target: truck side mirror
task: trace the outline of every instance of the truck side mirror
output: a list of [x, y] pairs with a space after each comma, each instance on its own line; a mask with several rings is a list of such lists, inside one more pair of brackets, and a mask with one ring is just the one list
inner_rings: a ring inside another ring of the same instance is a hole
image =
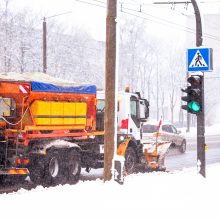
[[144, 100], [146, 108], [145, 113], [145, 118], [149, 118], [149, 103], [146, 99]]
[[141, 121], [145, 121], [149, 116], [149, 102], [145, 99], [141, 99], [140, 101], [139, 99], [140, 113], [140, 119]]

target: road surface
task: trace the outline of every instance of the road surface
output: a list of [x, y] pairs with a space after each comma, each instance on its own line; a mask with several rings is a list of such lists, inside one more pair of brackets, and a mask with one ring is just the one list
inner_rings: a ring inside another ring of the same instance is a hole
[[[169, 171], [180, 170], [184, 168], [185, 167], [196, 167], [197, 161], [197, 144], [196, 137], [189, 137], [191, 138], [187, 138], [187, 151], [183, 154], [179, 153], [177, 149], [172, 149], [169, 153], [166, 159], [166, 166]], [[208, 145], [208, 149], [206, 152], [206, 162], [207, 166], [209, 164], [220, 163], [220, 135], [208, 135], [210, 136], [206, 136], [206, 144]]]
[[[187, 138], [187, 150], [185, 153], [181, 153], [176, 149], [171, 149], [167, 156], [165, 163], [166, 166], [168, 171], [182, 170], [183, 168], [196, 167], [197, 161], [196, 141], [196, 137], [189, 137], [191, 138]], [[220, 163], [220, 135], [211, 135], [206, 137], [206, 144], [207, 144], [209, 148], [206, 152], [206, 164], [209, 164]], [[37, 187], [28, 181], [24, 182], [26, 183], [20, 183], [16, 185], [0, 185], [0, 193], [17, 191], [17, 190], [21, 188], [30, 189]], [[94, 170], [92, 169], [90, 173], [85, 172], [85, 170], [82, 170], [82, 174], [80, 180], [82, 181], [93, 180], [102, 178], [103, 169]]]

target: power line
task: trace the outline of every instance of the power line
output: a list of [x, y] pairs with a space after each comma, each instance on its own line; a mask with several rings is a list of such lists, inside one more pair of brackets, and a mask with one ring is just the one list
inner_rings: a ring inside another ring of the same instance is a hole
[[[174, 25], [179, 27], [177, 28], [181, 27], [191, 31], [195, 32], [195, 29], [191, 28], [188, 27], [180, 24], [178, 24], [174, 22], [164, 19], [160, 18], [156, 16], [154, 16], [150, 14], [146, 13], [142, 11], [138, 11], [133, 9], [128, 8], [124, 8], [125, 10], [129, 10], [135, 12], [141, 13], [145, 15], [149, 16], [155, 19], [160, 20], [163, 22], [170, 23], [168, 24]], [[204, 36], [208, 37], [212, 39], [220, 41], [220, 38], [219, 38], [216, 36], [210, 34], [204, 33]], [[140, 16], [138, 16], [141, 18], [144, 18]], [[162, 24], [164, 23], [156, 22]], [[154, 20], [150, 20], [153, 21], [154, 23]]]
[[200, 1], [200, 3], [204, 3], [211, 4], [216, 3], [220, 3], [220, 1]]
[[[191, 4], [191, 1], [169, 1], [167, 2], [155, 2], [152, 4]], [[220, 1], [200, 1], [200, 3], [206, 3], [204, 4], [208, 3], [206, 4], [220, 3]]]
[[[86, 1], [80, 0], [75, 0], [75, 1], [79, 2], [90, 5], [98, 7], [105, 8], [106, 10], [106, 6], [104, 6], [97, 4], [91, 3]], [[103, 3], [104, 3], [104, 2], [103, 1]]]
[[141, 13], [145, 15], [149, 16], [155, 19], [160, 20], [163, 22], [165, 22], [173, 25], [180, 26], [181, 26], [187, 29], [195, 31], [193, 30], [195, 29], [190, 28], [180, 24], [178, 24], [174, 22], [164, 19], [161, 18], [150, 14], [146, 13], [142, 11], [137, 11], [137, 10], [124, 7], [123, 9], [135, 12]]
[[102, 4], [106, 4], [106, 3], [100, 0], [91, 0]]
[[[144, 14], [145, 15], [149, 16], [155, 19], [160, 20], [163, 22], [169, 23], [169, 24], [173, 25], [178, 26], [178, 30], [179, 29], [180, 25], [181, 27], [191, 31], [190, 33], [195, 33], [195, 29], [184, 26], [185, 25], [178, 24], [174, 22], [160, 18], [156, 16], [154, 16], [150, 14], [146, 13], [141, 10], [142, 4], [138, 6], [140, 6], [140, 10], [139, 11], [134, 9], [127, 8], [122, 6], [124, 4], [123, 2], [118, 4], [121, 4], [121, 13], [123, 9], [128, 10], [135, 12]], [[204, 33], [204, 37], [205, 36], [211, 39], [215, 40], [220, 41], [220, 38], [219, 38], [216, 36], [210, 34]], [[162, 24], [164, 23], [157, 22], [153, 20], [144, 18], [144, 19], [154, 22]], [[99, 0], [94, 0], [92, 1], [100, 2], [104, 4], [106, 3]], [[185, 3], [192, 3], [190, 2], [176, 2], [180, 4]], [[136, 17], [142, 18], [144, 17], [138, 16]], [[167, 3], [171, 3], [169, 2], [164, 2]], [[126, 2], [125, 4], [127, 4]]]
[[[187, 29], [192, 31], [195, 32], [195, 29], [184, 26], [185, 25], [178, 24], [174, 22], [164, 19], [160, 18], [156, 16], [154, 16], [150, 14], [146, 13], [141, 10], [137, 11], [137, 10], [124, 7], [123, 9], [129, 10], [134, 12], [138, 12], [139, 14], [139, 12], [143, 14], [151, 17], [155, 19], [162, 20], [160, 21], [168, 23], [174, 25], [175, 25], [179, 27], [180, 26]], [[211, 38], [216, 40], [220, 40], [220, 38], [216, 37], [216, 36], [205, 33], [204, 33], [205, 35], [210, 37]], [[177, 2], [180, 3], [184, 3], [182, 2]], [[121, 4], [121, 8], [122, 10], [122, 6]]]
[[204, 22], [209, 24], [209, 26], [210, 26], [214, 29], [218, 31], [220, 31], [220, 25], [212, 21], [207, 20]]
[[[152, 21], [152, 22], [164, 25], [164, 24], [158, 21], [152, 20], [151, 19], [139, 16], [138, 15], [123, 11], [124, 14], [126, 14], [136, 17], [143, 19], [143, 20]], [[188, 30], [186, 30], [179, 28], [175, 28], [189, 33], [195, 34], [195, 31], [191, 30], [192, 31]]]
[[72, 13], [72, 11], [68, 11], [63, 13], [53, 15], [51, 16], [45, 17], [41, 19], [43, 20], [55, 17], [63, 15]]
[[[153, 15], [146, 13], [141, 10], [138, 10], [140, 11], [134, 9], [126, 8], [121, 5], [121, 11], [122, 13], [137, 17], [142, 19], [146, 20], [163, 25], [172, 25], [172, 26], [174, 29], [173, 25], [178, 27], [174, 28], [177, 29], [178, 29], [186, 32], [195, 34], [196, 33], [195, 29], [184, 26], [185, 25], [178, 24], [174, 22], [169, 21]], [[162, 22], [157, 21], [141, 16], [127, 12], [123, 11], [123, 9], [126, 10], [132, 11], [137, 13], [141, 13], [143, 14], [151, 17], [158, 20], [161, 20]], [[213, 40], [220, 41], [220, 38], [219, 38], [216, 36], [205, 33], [204, 32], [204, 37], [208, 38]], [[106, 6], [103, 6], [99, 5], [89, 2], [81, 0], [75, 0], [75, 1], [99, 7], [106, 8]], [[103, 4], [105, 4], [106, 3], [99, 0], [93, 0], [91, 1], [99, 2]], [[164, 22], [168, 24], [161, 23]], [[139, 5], [140, 7], [141, 9], [141, 5]], [[185, 29], [180, 29], [183, 28]]]
[[192, 2], [190, 1], [177, 1], [173, 2], [175, 1], [171, 2], [167, 1], [169, 2], [153, 2], [153, 4], [175, 4], [173, 5], [178, 4], [188, 4]]

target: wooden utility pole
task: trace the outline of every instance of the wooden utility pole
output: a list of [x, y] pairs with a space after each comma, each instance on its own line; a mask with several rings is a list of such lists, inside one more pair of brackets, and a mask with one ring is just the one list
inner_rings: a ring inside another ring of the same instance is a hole
[[115, 129], [117, 129], [115, 126], [115, 116], [116, 118], [115, 112], [116, 108], [115, 95], [116, 88], [115, 84], [116, 78], [116, 27], [117, 5], [117, 0], [108, 0], [107, 3], [106, 31], [106, 52], [105, 75], [105, 107], [104, 128], [105, 132], [104, 141], [104, 181], [108, 181], [112, 179], [112, 165], [114, 153], [115, 145]]
[[46, 19], [44, 16], [43, 25], [43, 72], [46, 73], [47, 71], [47, 30], [46, 23]]
[[43, 20], [43, 72], [46, 73], [47, 71], [47, 24], [46, 19], [52, 18], [63, 15], [68, 14], [73, 12], [69, 11], [67, 12], [65, 12], [60, 14], [56, 14], [48, 17], [44, 17]]

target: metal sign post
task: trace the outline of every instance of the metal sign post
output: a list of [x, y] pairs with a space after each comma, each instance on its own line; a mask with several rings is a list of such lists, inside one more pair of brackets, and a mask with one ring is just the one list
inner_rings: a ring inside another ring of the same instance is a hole
[[202, 110], [197, 113], [197, 165], [199, 173], [204, 177], [206, 176], [206, 169], [205, 144], [205, 115], [204, 94], [204, 71], [211, 71], [213, 70], [213, 66], [212, 61], [213, 60], [212, 53], [212, 48], [205, 48], [199, 47], [197, 48], [188, 49], [187, 54], [187, 71], [195, 73], [196, 72], [202, 72], [201, 81], [201, 85], [202, 87], [201, 92], [201, 96], [202, 104], [201, 109]]

